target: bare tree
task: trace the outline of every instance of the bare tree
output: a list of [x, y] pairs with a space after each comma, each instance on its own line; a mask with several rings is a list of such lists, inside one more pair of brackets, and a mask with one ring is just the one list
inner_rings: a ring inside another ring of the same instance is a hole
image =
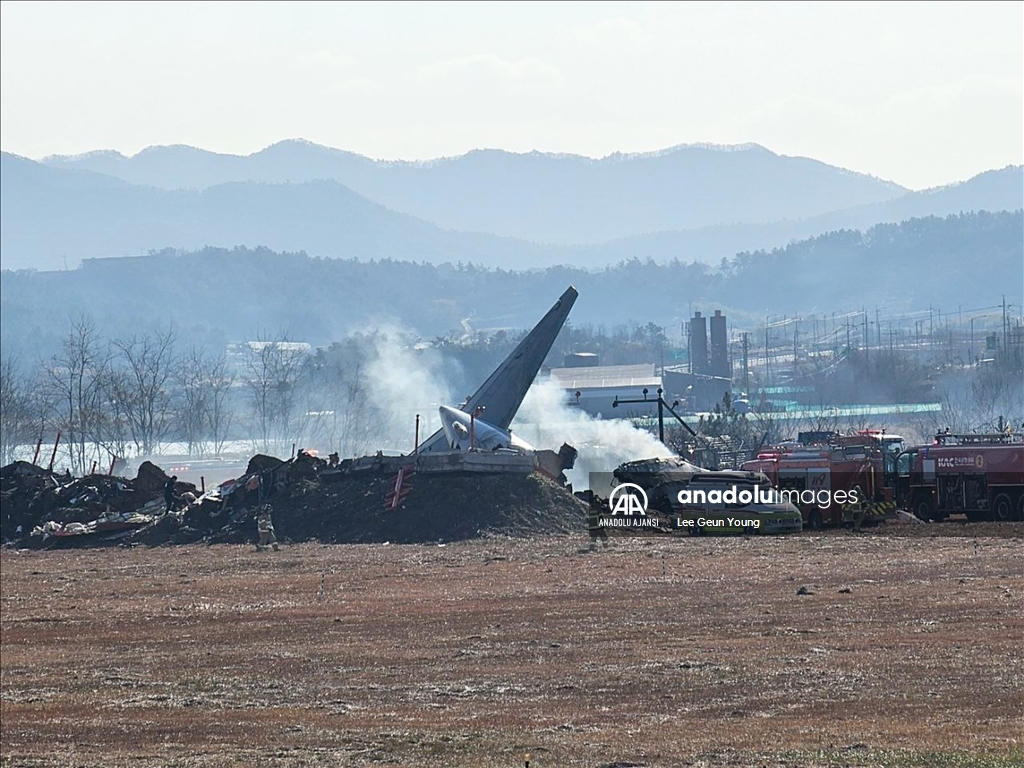
[[151, 454], [156, 450], [158, 442], [166, 436], [170, 425], [171, 399], [169, 387], [176, 364], [174, 349], [175, 336], [170, 329], [139, 337], [133, 336], [126, 340], [115, 340], [113, 344], [119, 352], [126, 376], [113, 379], [115, 383], [125, 384], [117, 389], [118, 400], [126, 417], [133, 442], [142, 454]]
[[954, 433], [994, 432], [1007, 425], [1019, 430], [1024, 420], [1024, 380], [1019, 372], [1001, 370], [992, 366], [952, 372], [946, 375], [939, 384], [942, 410], [935, 416], [933, 424], [936, 429], [948, 429]]
[[294, 421], [297, 393], [303, 371], [303, 361], [308, 351], [308, 346], [290, 341], [285, 334], [273, 340], [260, 339], [249, 343], [246, 364], [248, 376], [247, 380], [255, 422], [257, 449], [267, 452], [297, 436]]
[[275, 383], [274, 368], [275, 370], [276, 343], [259, 340], [249, 344], [246, 358], [247, 386], [249, 390], [254, 419], [256, 449], [266, 452], [269, 448], [272, 426]]
[[769, 411], [752, 411], [747, 414], [747, 419], [753, 429], [757, 439], [758, 446], [776, 444], [782, 440], [781, 425], [778, 415]]
[[215, 453], [222, 454], [234, 417], [234, 413], [230, 406], [229, 395], [235, 383], [235, 375], [231, 372], [226, 355], [222, 351], [219, 356], [210, 359], [205, 369], [208, 392], [208, 403], [206, 425]]
[[71, 329], [62, 344], [61, 352], [54, 356], [44, 368], [43, 374], [45, 395], [51, 406], [53, 426], [62, 433], [71, 470], [79, 475], [86, 472], [94, 455], [97, 460], [101, 458], [95, 447], [94, 438], [100, 435], [105, 412], [104, 405], [104, 381], [108, 367], [109, 353], [92, 320], [84, 315], [72, 321]]
[[343, 377], [339, 379], [342, 398], [337, 445], [344, 454], [354, 456], [365, 453], [370, 447], [374, 434], [371, 426], [374, 418], [374, 406], [370, 402], [370, 395], [363, 364], [357, 361], [353, 366], [347, 369]]
[[959, 434], [972, 432], [975, 423], [974, 406], [970, 392], [970, 386], [965, 376], [960, 375], [946, 377], [941, 383], [939, 387], [941, 410], [933, 415], [932, 426], [933, 431], [937, 432], [944, 429], [948, 429], [954, 433]]
[[127, 455], [127, 449], [130, 438], [130, 421], [129, 410], [133, 401], [137, 396], [125, 371], [107, 367], [99, 378], [98, 386], [103, 395], [101, 399], [103, 410], [103, 418], [98, 421], [93, 439], [98, 446], [114, 457], [123, 457]]
[[31, 439], [32, 427], [35, 421], [33, 412], [32, 391], [29, 380], [20, 368], [19, 361], [14, 355], [4, 355], [0, 361], [0, 461], [5, 466], [15, 459], [18, 447]]
[[311, 444], [333, 447], [335, 443], [337, 415], [333, 396], [333, 377], [328, 370], [329, 364], [325, 353], [321, 350], [307, 360], [306, 385], [303, 389], [304, 398], [302, 407], [306, 414], [305, 433], [304, 439]]
[[800, 420], [795, 426], [798, 432], [803, 431], [821, 434], [839, 433], [841, 428], [840, 410], [834, 405], [820, 400], [817, 409], [807, 409], [812, 412], [806, 417]]
[[977, 408], [977, 429], [984, 432], [995, 432], [1004, 428], [1007, 423], [1018, 428], [1024, 416], [1024, 379], [1019, 371], [983, 367], [976, 371], [971, 387], [972, 398]]
[[177, 363], [175, 376], [178, 387], [178, 404], [176, 420], [186, 445], [189, 456], [205, 456], [208, 443], [207, 422], [211, 395], [206, 376], [207, 358], [205, 352], [193, 346]]
[[178, 387], [177, 422], [187, 445], [189, 455], [205, 456], [211, 450], [220, 454], [226, 439], [232, 416], [226, 400], [235, 378], [229, 373], [227, 359], [223, 352], [216, 356], [206, 350], [193, 348], [177, 362], [175, 378]]
[[376, 431], [371, 426], [384, 418], [370, 395], [366, 369], [367, 357], [371, 352], [368, 341], [360, 337], [351, 337], [317, 353], [309, 366], [308, 387], [310, 400], [307, 410], [317, 414], [309, 425], [314, 431], [309, 435], [341, 454], [349, 456], [365, 453], [380, 434], [379, 425]]

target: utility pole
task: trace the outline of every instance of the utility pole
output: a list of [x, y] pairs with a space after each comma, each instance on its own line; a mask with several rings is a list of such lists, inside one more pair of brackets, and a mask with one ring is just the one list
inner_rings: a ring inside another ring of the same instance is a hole
[[866, 311], [863, 311], [863, 342], [864, 348], [865, 370], [869, 370], [869, 354], [868, 349], [869, 343], [868, 316]]
[[1008, 331], [1007, 308], [1005, 295], [1002, 296], [1002, 323], [1003, 339], [1002, 352], [1005, 353], [1008, 349]]
[[657, 403], [658, 411], [659, 440], [664, 444], [664, 411], [668, 411], [690, 435], [702, 443], [714, 453], [716, 466], [718, 462], [717, 453], [705, 439], [691, 428], [674, 410], [674, 406], [679, 404], [677, 400], [670, 406], [663, 398], [663, 389], [659, 387], [655, 399], [648, 398], [649, 391], [646, 387], [642, 390], [643, 398], [639, 399], [621, 399], [616, 396], [611, 407], [616, 408], [621, 404]]
[[798, 322], [794, 322], [793, 349], [793, 376], [796, 377], [797, 371], [798, 334]]
[[690, 340], [691, 336], [690, 329], [690, 321], [687, 321], [684, 325], [684, 332], [686, 339], [688, 371], [691, 375], [693, 372], [693, 365]]
[[765, 333], [765, 381], [769, 387], [772, 384], [771, 373], [769, 347], [769, 338], [768, 317], [766, 314]]
[[749, 376], [748, 353], [748, 333], [744, 331], [742, 338], [743, 369], [744, 373], [744, 390], [747, 396], [750, 396]]

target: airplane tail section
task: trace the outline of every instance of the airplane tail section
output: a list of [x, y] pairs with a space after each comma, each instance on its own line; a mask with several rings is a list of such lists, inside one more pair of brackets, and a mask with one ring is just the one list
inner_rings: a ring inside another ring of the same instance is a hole
[[[578, 295], [576, 289], [571, 285], [524, 339], [460, 409], [470, 414], [482, 407], [481, 417], [490, 424], [503, 430], [508, 429], [564, 323]], [[443, 430], [438, 430], [421, 444], [419, 452], [426, 452], [450, 450]]]

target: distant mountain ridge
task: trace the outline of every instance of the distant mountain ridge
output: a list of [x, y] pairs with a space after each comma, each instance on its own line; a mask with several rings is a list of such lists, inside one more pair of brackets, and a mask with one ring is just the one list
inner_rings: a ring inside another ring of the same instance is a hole
[[780, 156], [756, 144], [734, 146], [684, 145], [649, 153], [615, 154], [599, 159], [566, 154], [516, 153], [486, 149], [425, 162], [381, 161], [300, 140], [279, 142], [249, 156], [220, 154], [181, 145], [148, 148], [129, 158], [115, 152], [94, 152], [72, 157], [51, 156], [41, 162], [52, 167], [97, 171], [136, 184], [169, 189], [202, 189], [230, 182], [296, 183], [330, 179], [381, 205], [449, 229], [487, 233], [558, 245], [589, 245], [648, 232], [694, 229], [714, 225], [798, 220], [835, 210], [893, 199], [908, 191], [898, 185], [806, 158]]
[[651, 233], [605, 243], [593, 249], [592, 259], [597, 263], [612, 263], [634, 255], [662, 259], [673, 255], [677, 258], [715, 263], [722, 258], [744, 251], [769, 248], [839, 230], [866, 230], [878, 224], [898, 223], [914, 218], [933, 216], [940, 217], [979, 211], [1014, 211], [1024, 209], [1024, 166], [1009, 166], [999, 170], [987, 171], [968, 180], [927, 190], [909, 192], [896, 199], [827, 213], [801, 221], [787, 221], [768, 224], [743, 224], [703, 228], [695, 230]]
[[[679, 230], [648, 230], [595, 244], [549, 245], [487, 233], [481, 225], [469, 231], [455, 230], [383, 205], [334, 180], [283, 182], [227, 182], [199, 189], [168, 189], [134, 183], [77, 165], [45, 164], [3, 152], [0, 175], [0, 268], [50, 270], [76, 266], [82, 258], [135, 255], [165, 248], [196, 250], [204, 247], [265, 246], [276, 251], [303, 251], [319, 257], [424, 261], [435, 264], [460, 262], [510, 269], [541, 268], [561, 264], [594, 269], [633, 258], [717, 263], [742, 251], [768, 249], [842, 228], [864, 230], [878, 223], [895, 223], [914, 217], [943, 216], [974, 211], [1012, 211], [1024, 208], [1024, 168], [1017, 166], [987, 172], [959, 184], [918, 192], [901, 192], [897, 197], [804, 217], [769, 222], [743, 221]], [[600, 161], [569, 157], [572, 163], [630, 167], [637, 157], [613, 156]], [[741, 159], [778, 157], [760, 149], [739, 148], [731, 152], [716, 148], [715, 153]], [[479, 153], [478, 160], [494, 159], [500, 166], [508, 153]], [[128, 158], [95, 152], [89, 157], [117, 163]], [[373, 166], [373, 161], [343, 152], [358, 165]], [[170, 156], [161, 148], [150, 153], [167, 161]], [[542, 186], [527, 174], [521, 183]], [[641, 160], [656, 163], [660, 158], [646, 154]], [[180, 148], [187, 160], [195, 150]], [[478, 183], [498, 176], [481, 174]], [[312, 145], [318, 152], [339, 153]], [[544, 166], [554, 156], [537, 159]], [[738, 184], [745, 178], [737, 168]], [[841, 180], [845, 171], [830, 177]], [[286, 143], [275, 151], [288, 151]]]
[[307, 250], [315, 255], [364, 259], [399, 258], [436, 263], [460, 260], [495, 266], [506, 261], [539, 264], [547, 260], [536, 245], [493, 236], [444, 231], [434, 225], [385, 208], [362, 197], [334, 181], [281, 184], [226, 183], [200, 191], [137, 186], [96, 172], [51, 168], [5, 152], [0, 159], [0, 265], [4, 269], [61, 269], [66, 262], [73, 267], [84, 258], [142, 254], [166, 247], [194, 250], [204, 247], [264, 246], [278, 250]]

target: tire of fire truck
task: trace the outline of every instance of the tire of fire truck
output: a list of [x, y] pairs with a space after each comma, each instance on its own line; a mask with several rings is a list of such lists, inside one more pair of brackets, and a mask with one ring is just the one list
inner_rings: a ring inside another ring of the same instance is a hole
[[995, 497], [992, 507], [992, 520], [999, 522], [1006, 522], [1011, 521], [1015, 518], [1013, 505], [1008, 494], [1002, 493]]
[[821, 530], [824, 526], [823, 519], [820, 510], [812, 510], [808, 516], [808, 528], [812, 530]]
[[1024, 493], [1021, 493], [1018, 499], [1017, 504], [1017, 508], [1016, 521], [1024, 521]]
[[934, 517], [934, 504], [929, 496], [921, 496], [915, 499], [913, 507], [913, 512], [917, 518], [925, 522], [931, 521]]

